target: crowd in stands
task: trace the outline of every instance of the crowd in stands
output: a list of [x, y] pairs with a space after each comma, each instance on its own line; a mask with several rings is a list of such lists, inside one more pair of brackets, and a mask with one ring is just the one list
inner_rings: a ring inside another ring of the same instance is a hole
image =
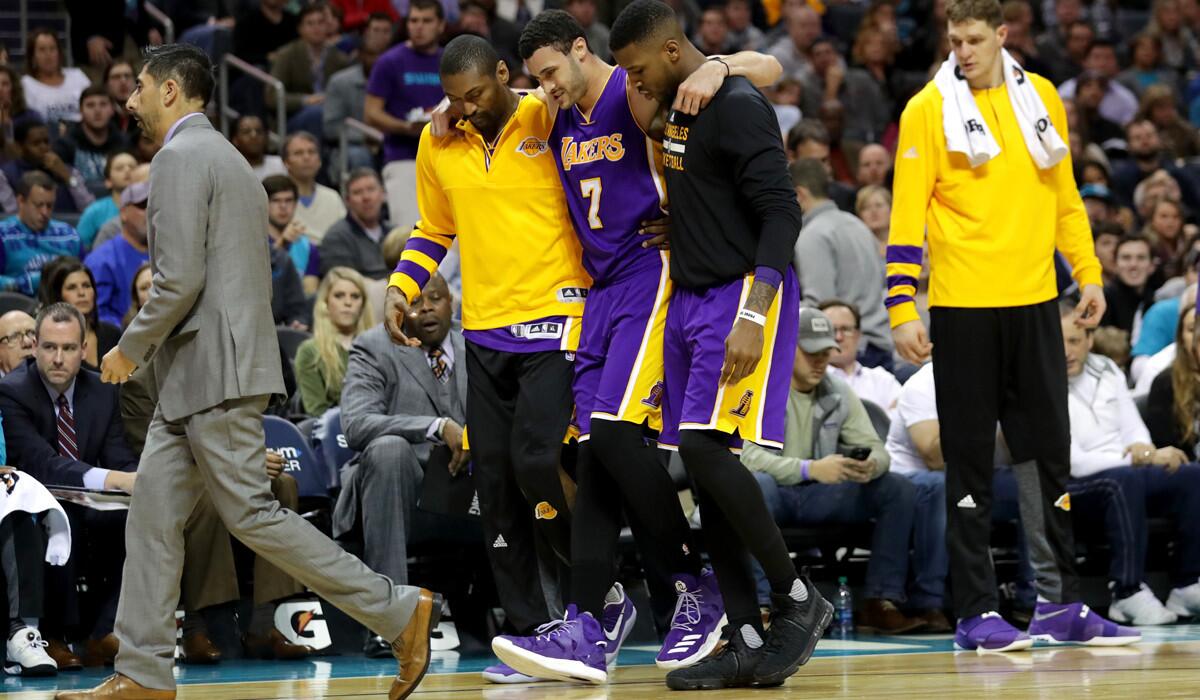
[[[461, 32], [486, 36], [514, 72], [513, 86], [533, 86], [516, 56], [519, 30], [543, 5], [542, 0], [209, 0], [162, 2], [182, 40], [259, 67], [282, 82], [286, 123], [275, 123], [276, 94], [250, 77], [234, 77], [227, 97], [240, 114], [228, 121], [228, 137], [263, 184], [269, 215], [263, 237], [270, 250], [275, 324], [304, 336], [288, 360], [294, 394], [274, 411], [299, 422], [338, 415], [353, 458], [344, 470], [332, 515], [333, 534], [360, 538], [364, 562], [401, 584], [409, 579], [407, 546], [426, 468], [461, 457], [466, 386], [457, 255], [453, 249], [408, 319], [420, 347], [396, 347], [379, 324], [389, 275], [418, 216], [415, 194], [417, 139], [443, 96], [437, 73], [442, 44]], [[933, 0], [834, 1], [667, 0], [696, 44], [709, 55], [756, 49], [779, 59], [784, 77], [764, 91], [774, 105], [804, 223], [794, 256], [804, 304], [783, 452], [748, 447], [741, 459], [754, 472], [774, 516], [785, 526], [874, 523], [860, 621], [883, 632], [947, 631], [944, 471], [931, 366], [914, 367], [895, 357], [883, 299], [898, 122], [907, 100], [931, 78], [948, 51], [943, 1]], [[1111, 553], [1112, 618], [1157, 625], [1200, 613], [1200, 359], [1194, 342], [1197, 265], [1200, 261], [1200, 4], [1192, 0], [1010, 0], [1002, 5], [1009, 50], [1021, 64], [1058, 84], [1067, 112], [1071, 157], [1104, 272], [1107, 310], [1095, 334], [1063, 324], [1070, 388], [1073, 514], [1079, 528], [1105, 532]], [[50, 486], [131, 488], [157, 391], [151, 376], [118, 388], [100, 383], [94, 369], [150, 294], [149, 165], [157, 149], [124, 109], [139, 70], [136, 47], [164, 40], [152, 19], [115, 0], [69, 0], [71, 36], [31, 30], [21, 66], [0, 64], [0, 288], [29, 302], [0, 316], [0, 415], [8, 463]], [[110, 660], [117, 647], [111, 631], [123, 555], [124, 515], [69, 507], [76, 538], [69, 566], [46, 568], [43, 610], [16, 619], [13, 629], [40, 628], [60, 669]], [[204, 631], [204, 610], [238, 598], [227, 534], [214, 514], [199, 507], [186, 535], [199, 563], [184, 570], [184, 656], [202, 663], [220, 658]], [[256, 569], [255, 616], [245, 644], [252, 655], [299, 659], [312, 651], [289, 643], [271, 626], [271, 606], [299, 592], [295, 582], [264, 564]], [[1172, 517], [1175, 568], [1166, 604], [1146, 587], [1147, 518]], [[599, 56], [607, 56], [608, 27], [622, 2], [564, 0]], [[997, 455], [995, 520], [1015, 520], [1019, 513], [1003, 449]], [[296, 487], [274, 455], [263, 457], [279, 500], [296, 508]], [[87, 576], [99, 613], [82, 620], [71, 576]], [[1026, 553], [1018, 591], [1031, 596], [1035, 553]], [[1055, 256], [1063, 299], [1075, 293], [1063, 256]], [[383, 133], [381, 144], [344, 122], [350, 117]], [[918, 286], [918, 306], [927, 323], [927, 266]], [[388, 655], [384, 640], [372, 639], [366, 651]]]

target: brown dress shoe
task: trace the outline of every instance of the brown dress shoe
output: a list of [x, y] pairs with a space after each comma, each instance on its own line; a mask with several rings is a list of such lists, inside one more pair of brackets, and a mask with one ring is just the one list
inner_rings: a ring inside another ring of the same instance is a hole
[[309, 646], [293, 644], [286, 639], [277, 629], [272, 629], [267, 635], [258, 635], [247, 633], [243, 638], [243, 646], [247, 657], [261, 659], [294, 660], [304, 659], [316, 653], [316, 650]]
[[911, 618], [905, 615], [889, 599], [866, 599], [864, 608], [859, 618], [859, 630], [887, 634], [901, 634], [911, 632], [924, 627], [926, 621], [916, 618]]
[[56, 662], [59, 671], [77, 671], [83, 669], [83, 663], [80, 657], [75, 654], [64, 640], [55, 638], [46, 639], [48, 645], [46, 649], [47, 654]]
[[393, 653], [399, 664], [399, 671], [389, 691], [389, 700], [401, 700], [408, 697], [419, 684], [426, 672], [430, 661], [430, 637], [439, 620], [443, 605], [442, 596], [422, 588], [418, 590], [418, 602], [406, 626], [398, 638], [392, 641]]
[[919, 618], [925, 622], [925, 627], [921, 632], [931, 634], [942, 634], [951, 632], [954, 629], [942, 610], [934, 608], [922, 612]]
[[55, 695], [56, 700], [98, 700], [109, 699], [132, 700], [174, 700], [176, 696], [176, 690], [166, 690], [145, 688], [129, 678], [120, 674], [114, 674], [95, 688], [88, 690], [66, 691], [60, 692]]
[[183, 660], [184, 664], [208, 665], [219, 663], [223, 654], [203, 631], [198, 631], [184, 636], [182, 642]]
[[119, 642], [114, 634], [110, 633], [100, 640], [90, 639], [86, 642], [83, 662], [86, 667], [112, 666], [119, 649]]

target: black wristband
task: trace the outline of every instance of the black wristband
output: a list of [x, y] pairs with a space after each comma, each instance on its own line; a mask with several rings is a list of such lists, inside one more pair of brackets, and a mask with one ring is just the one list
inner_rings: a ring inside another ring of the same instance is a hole
[[730, 77], [731, 73], [731, 69], [728, 63], [723, 59], [719, 57], [712, 57], [707, 60], [717, 62], [723, 65], [726, 69], [726, 78]]

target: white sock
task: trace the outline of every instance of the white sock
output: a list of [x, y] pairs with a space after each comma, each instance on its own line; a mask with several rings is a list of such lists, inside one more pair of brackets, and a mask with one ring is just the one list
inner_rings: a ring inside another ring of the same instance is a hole
[[743, 624], [740, 631], [747, 646], [751, 649], [757, 649], [762, 647], [763, 641], [756, 629], [751, 624]]
[[807, 588], [801, 579], [797, 578], [793, 583], [789, 595], [795, 602], [804, 602], [808, 599], [809, 595]]

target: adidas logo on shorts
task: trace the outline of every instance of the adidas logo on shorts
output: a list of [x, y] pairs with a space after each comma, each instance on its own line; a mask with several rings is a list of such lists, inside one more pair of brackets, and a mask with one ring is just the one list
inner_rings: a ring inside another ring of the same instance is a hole
[[505, 540], [502, 535], [498, 535], [493, 543], [492, 548], [507, 548], [507, 544]]
[[977, 507], [972, 495], [968, 494], [961, 499], [957, 504], [957, 508], [969, 509], [973, 509]]

